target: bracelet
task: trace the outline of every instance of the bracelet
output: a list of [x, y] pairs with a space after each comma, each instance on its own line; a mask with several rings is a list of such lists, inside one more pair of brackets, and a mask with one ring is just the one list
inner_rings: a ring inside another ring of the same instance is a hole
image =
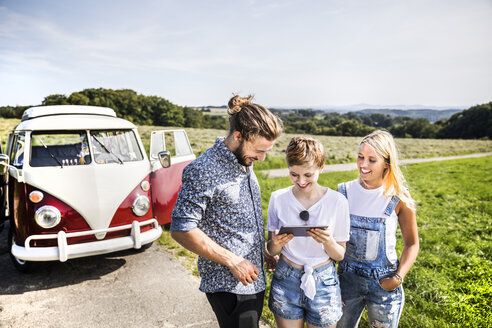
[[402, 284], [404, 280], [401, 276], [402, 275], [400, 275], [397, 273], [395, 273], [394, 276], [400, 281], [400, 285]]

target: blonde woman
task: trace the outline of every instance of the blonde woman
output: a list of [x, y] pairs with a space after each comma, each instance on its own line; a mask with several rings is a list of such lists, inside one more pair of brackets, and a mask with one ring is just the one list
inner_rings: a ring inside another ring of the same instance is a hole
[[[349, 201], [351, 231], [344, 260], [338, 266], [342, 296], [344, 304], [342, 317], [337, 327], [357, 327], [363, 310], [367, 307], [370, 327], [383, 327], [388, 328], [397, 327], [404, 304], [404, 292], [402, 286], [405, 277], [416, 259], [419, 249], [419, 243], [414, 202], [405, 185], [405, 180], [398, 166], [397, 150], [392, 135], [385, 131], [377, 130], [362, 139], [358, 150], [357, 165], [359, 176], [356, 180], [339, 184], [338, 189]], [[395, 250], [396, 240], [396, 231], [399, 224], [404, 244], [400, 261]]]
[[[309, 137], [294, 137], [290, 142], [285, 152], [292, 186], [272, 192], [268, 210], [268, 242], [267, 247], [270, 254], [274, 255], [281, 253], [272, 281], [270, 290], [269, 307], [273, 313], [278, 327], [304, 327], [304, 322], [309, 327], [334, 327], [342, 314], [342, 307], [339, 283], [334, 263], [343, 259], [345, 251], [345, 243], [349, 238], [349, 214], [347, 201], [340, 193], [318, 184], [318, 178], [324, 167], [324, 151], [321, 142]], [[288, 233], [279, 233], [279, 229], [286, 226], [307, 226], [328, 227], [308, 229], [306, 236], [298, 236]]]

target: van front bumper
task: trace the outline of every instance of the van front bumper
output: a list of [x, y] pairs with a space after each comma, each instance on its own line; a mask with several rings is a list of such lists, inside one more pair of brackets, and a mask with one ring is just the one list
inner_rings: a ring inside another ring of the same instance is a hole
[[[14, 244], [11, 249], [12, 255], [21, 260], [28, 261], [54, 261], [58, 260], [64, 262], [72, 258], [77, 258], [109, 253], [132, 248], [139, 249], [144, 245], [152, 242], [160, 237], [162, 233], [162, 229], [155, 218], [142, 222], [134, 221], [130, 224], [111, 228], [69, 233], [61, 231], [56, 234], [40, 235], [29, 236], [24, 243], [24, 247]], [[74, 244], [67, 244], [67, 238], [93, 235], [122, 230], [131, 229], [131, 234], [127, 236], [104, 240]], [[30, 242], [34, 240], [45, 240], [47, 239], [57, 239], [57, 246], [53, 247], [31, 247]], [[153, 225], [151, 229], [144, 232], [139, 231], [141, 226]]]

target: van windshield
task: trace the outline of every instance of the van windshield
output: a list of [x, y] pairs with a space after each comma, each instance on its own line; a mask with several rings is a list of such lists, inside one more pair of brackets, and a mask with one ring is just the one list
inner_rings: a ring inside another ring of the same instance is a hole
[[90, 131], [89, 137], [86, 131], [64, 131], [32, 132], [31, 137], [31, 153], [30, 164], [33, 167], [58, 166], [89, 165], [93, 160], [96, 164], [117, 163], [122, 163], [143, 160], [143, 156], [135, 135], [132, 130], [99, 130], [97, 131]]
[[90, 131], [92, 148], [94, 160], [97, 164], [118, 163], [137, 161], [143, 160], [143, 156], [139, 146], [134, 132], [130, 130], [107, 130], [103, 131], [99, 130], [100, 131]]
[[58, 131], [56, 132], [33, 132], [31, 135], [31, 152], [30, 165], [34, 167], [51, 166], [86, 165], [91, 163], [90, 153], [87, 139], [87, 135], [85, 131]]

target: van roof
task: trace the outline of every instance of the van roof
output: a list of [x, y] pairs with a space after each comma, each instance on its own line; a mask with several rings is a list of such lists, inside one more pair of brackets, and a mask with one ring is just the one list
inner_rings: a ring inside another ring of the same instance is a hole
[[44, 116], [61, 115], [72, 115], [76, 114], [89, 115], [100, 115], [105, 116], [116, 117], [116, 113], [113, 109], [105, 107], [88, 106], [72, 105], [58, 105], [54, 106], [46, 106], [32, 107], [24, 111], [21, 121], [25, 121], [31, 119]]
[[84, 130], [88, 129], [92, 130], [103, 129], [133, 129], [137, 127], [134, 124], [127, 120], [117, 117], [113, 109], [103, 107], [85, 106], [59, 105], [61, 106], [47, 106], [33, 107], [26, 110], [21, 121], [14, 129], [19, 130]]

